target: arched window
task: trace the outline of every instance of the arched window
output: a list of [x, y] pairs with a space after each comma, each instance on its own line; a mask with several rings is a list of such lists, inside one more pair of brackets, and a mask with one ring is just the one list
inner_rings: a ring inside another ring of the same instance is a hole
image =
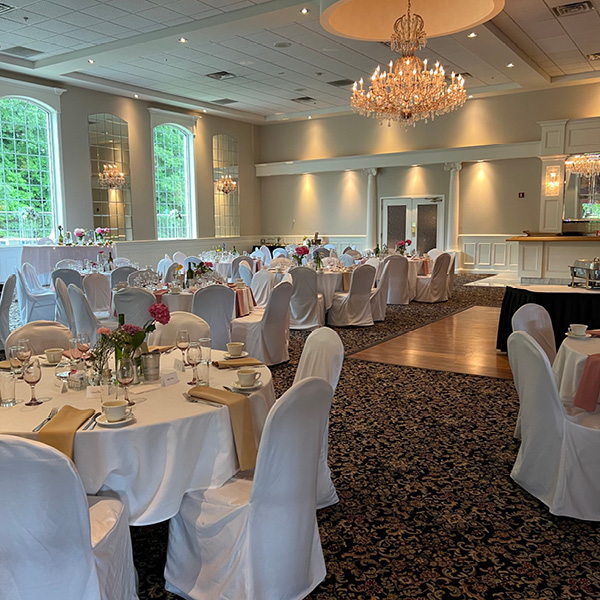
[[[232, 237], [240, 235], [239, 190], [238, 182], [239, 176], [239, 157], [237, 140], [231, 136], [224, 134], [213, 135], [213, 174], [214, 198], [215, 237]], [[222, 178], [230, 178], [236, 185], [234, 191], [226, 192], [219, 189], [219, 184]]]
[[36, 103], [22, 98], [6, 97], [0, 99], [0, 238], [18, 240], [32, 241], [41, 237], [49, 237], [55, 233], [56, 217], [56, 197], [50, 112]]
[[184, 238], [194, 237], [192, 197], [193, 184], [192, 175], [191, 146], [193, 138], [191, 132], [178, 125], [168, 124], [154, 126], [154, 164], [157, 228], [157, 239]]

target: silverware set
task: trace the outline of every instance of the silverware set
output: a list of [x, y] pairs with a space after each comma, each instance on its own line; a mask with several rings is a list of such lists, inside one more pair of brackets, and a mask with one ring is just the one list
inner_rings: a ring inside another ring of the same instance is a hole
[[37, 432], [56, 415], [58, 411], [58, 408], [52, 408], [48, 416], [37, 426], [31, 431], [33, 432]]
[[88, 421], [82, 429], [83, 430], [93, 430], [96, 426], [97, 422], [97, 418], [103, 413], [99, 412], [96, 412]]
[[183, 397], [188, 401], [194, 403], [199, 403], [204, 404], [215, 407], [216, 408], [221, 408], [224, 406], [221, 404], [210, 401], [202, 399], [194, 398], [188, 394], [186, 393], [182, 393]]

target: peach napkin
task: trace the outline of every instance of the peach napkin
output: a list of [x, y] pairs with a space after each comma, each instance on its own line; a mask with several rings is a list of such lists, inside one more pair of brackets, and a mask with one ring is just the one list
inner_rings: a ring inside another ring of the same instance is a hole
[[189, 390], [189, 395], [195, 398], [215, 402], [227, 406], [229, 410], [233, 434], [240, 471], [255, 468], [257, 453], [249, 397], [245, 395], [205, 386], [197, 386]]
[[167, 352], [173, 348], [175, 347], [172, 345], [152, 345], [148, 346], [148, 352], [159, 351], [160, 353], [164, 353]]
[[66, 454], [69, 458], [73, 459], [73, 444], [75, 432], [94, 414], [94, 409], [78, 409], [68, 405], [64, 405], [59, 411], [56, 416], [40, 429], [38, 436], [39, 441], [51, 446]]
[[591, 330], [589, 329], [588, 328], [587, 333], [594, 337], [600, 337], [600, 329], [595, 329]]
[[256, 366], [263, 365], [264, 363], [255, 358], [249, 357], [217, 361], [213, 361], [212, 365], [217, 367], [219, 369], [230, 369], [249, 366]]
[[596, 408], [600, 391], [600, 354], [592, 354], [587, 358], [574, 400], [574, 406], [578, 407], [590, 412], [594, 412]]

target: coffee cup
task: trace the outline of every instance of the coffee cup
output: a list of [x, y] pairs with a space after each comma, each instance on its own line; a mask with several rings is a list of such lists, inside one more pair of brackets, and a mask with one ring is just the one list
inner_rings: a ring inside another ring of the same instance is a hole
[[236, 278], [236, 287], [239, 289], [243, 289], [245, 286], [244, 280], [242, 278], [238, 278], [237, 280]]
[[46, 360], [47, 358], [48, 363], [52, 364], [56, 364], [60, 362], [62, 358], [63, 354], [63, 348], [50, 348], [45, 350]]
[[255, 385], [257, 381], [260, 376], [260, 373], [254, 369], [250, 368], [240, 368], [237, 374], [240, 387], [251, 387]]
[[588, 326], [584, 324], [570, 324], [568, 329], [569, 333], [575, 336], [582, 337], [586, 335], [586, 333]]
[[227, 344], [227, 351], [231, 357], [238, 357], [242, 355], [244, 346], [244, 342], [232, 342]]
[[124, 420], [131, 415], [131, 410], [126, 400], [109, 400], [102, 403], [102, 409], [108, 422], [118, 422]]

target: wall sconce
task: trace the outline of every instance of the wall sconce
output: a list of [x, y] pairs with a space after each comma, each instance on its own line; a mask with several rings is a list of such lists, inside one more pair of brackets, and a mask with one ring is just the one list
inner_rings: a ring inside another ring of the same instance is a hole
[[550, 197], [554, 196], [558, 196], [560, 192], [560, 182], [559, 178], [560, 174], [560, 166], [546, 166], [545, 189], [545, 195]]

